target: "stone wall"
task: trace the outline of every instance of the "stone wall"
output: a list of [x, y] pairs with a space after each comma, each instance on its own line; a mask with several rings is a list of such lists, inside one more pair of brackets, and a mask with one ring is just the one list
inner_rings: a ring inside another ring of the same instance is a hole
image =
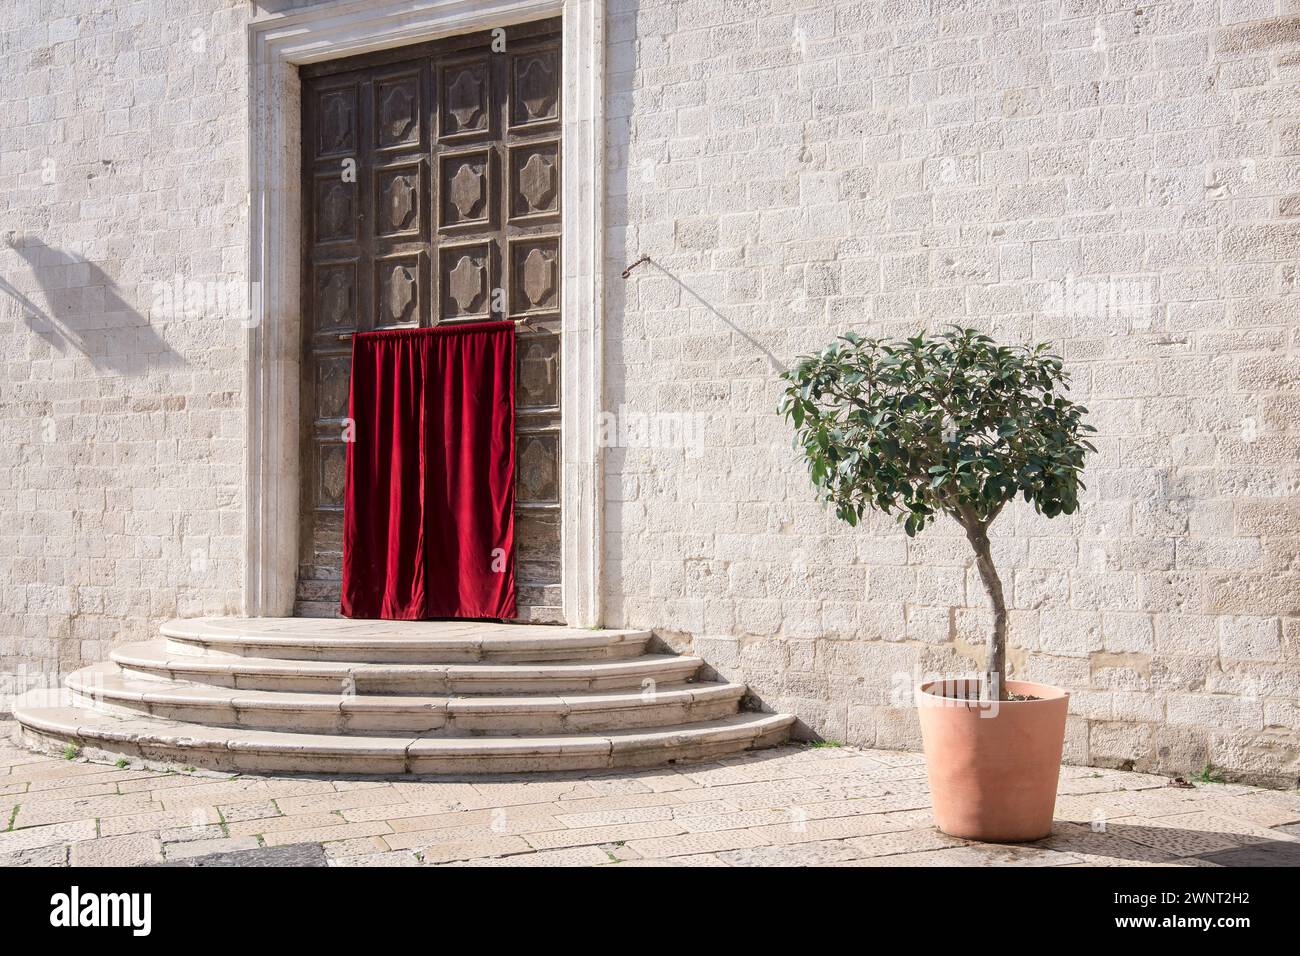
[[246, 335], [239, 314], [247, 302], [246, 1], [115, 3], [5, 0], [0, 7], [0, 418], [0, 712], [16, 691], [106, 656], [111, 642], [153, 637], [159, 618], [238, 611], [242, 584], [243, 362]]
[[[1231, 775], [1294, 785], [1300, 774], [1300, 53], [1300, 4], [1294, 0], [1001, 2], [761, 0], [612, 0], [609, 23], [607, 406], [622, 425], [606, 455], [606, 622], [652, 626], [677, 648], [692, 647], [726, 676], [747, 681], [766, 707], [797, 712], [811, 734], [881, 748], [919, 745], [909, 686], [919, 675], [977, 668], [991, 620], [965, 539], [948, 523], [909, 541], [886, 516], [849, 530], [816, 504], [788, 426], [777, 416], [778, 368], [846, 330], [887, 337], [959, 321], [1009, 342], [1050, 341], [1065, 359], [1099, 434], [1081, 515], [1047, 521], [1022, 504], [999, 518], [994, 546], [1010, 599], [1013, 673], [1072, 690], [1067, 760], [1186, 774], [1211, 764]], [[618, 272], [643, 253], [654, 257], [623, 282]]]

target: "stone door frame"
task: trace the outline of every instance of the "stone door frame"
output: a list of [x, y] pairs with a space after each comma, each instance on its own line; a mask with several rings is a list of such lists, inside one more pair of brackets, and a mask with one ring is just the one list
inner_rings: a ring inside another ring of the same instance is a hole
[[601, 624], [600, 585], [602, 478], [597, 429], [601, 404], [604, 217], [604, 3], [600, 0], [341, 0], [260, 17], [249, 24], [249, 278], [252, 291], [246, 362], [245, 563], [243, 610], [247, 616], [289, 616], [293, 611], [297, 559], [299, 499], [299, 388], [301, 235], [299, 65], [561, 15], [562, 19], [562, 288], [565, 323], [561, 344], [562, 470], [562, 586], [564, 614], [570, 626], [587, 627]]

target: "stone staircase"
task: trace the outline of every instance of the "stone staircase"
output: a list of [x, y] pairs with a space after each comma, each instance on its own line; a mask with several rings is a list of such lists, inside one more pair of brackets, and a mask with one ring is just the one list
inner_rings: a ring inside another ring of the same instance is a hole
[[162, 626], [162, 640], [116, 646], [109, 661], [75, 671], [59, 691], [34, 691], [14, 702], [14, 715], [28, 744], [38, 749], [62, 750], [71, 744], [95, 756], [126, 756], [163, 764], [239, 772], [456, 773], [581, 770], [652, 766], [709, 758], [785, 741], [793, 716], [742, 711], [743, 684], [699, 680], [700, 658], [648, 652], [649, 632], [467, 622], [417, 622], [285, 619], [204, 618], [172, 621]]

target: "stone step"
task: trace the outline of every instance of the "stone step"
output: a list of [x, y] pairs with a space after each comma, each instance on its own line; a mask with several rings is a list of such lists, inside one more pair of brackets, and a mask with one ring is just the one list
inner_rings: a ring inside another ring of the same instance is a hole
[[660, 685], [686, 682], [694, 678], [702, 662], [698, 657], [648, 653], [635, 658], [556, 663], [405, 664], [281, 659], [210, 654], [199, 656], [170, 653], [164, 640], [118, 645], [109, 657], [131, 676], [243, 689], [370, 694], [495, 694], [519, 696], [645, 687], [648, 680]]
[[169, 621], [160, 627], [170, 655], [189, 656], [217, 653], [269, 659], [375, 663], [420, 663], [437, 664], [488, 662], [513, 663], [623, 659], [643, 655], [651, 634], [645, 630], [585, 629], [538, 625], [520, 625], [463, 621], [312, 620], [295, 618], [199, 618]]
[[738, 712], [746, 689], [740, 684], [698, 681], [699, 657], [645, 653], [651, 634], [637, 630], [600, 630], [458, 621], [426, 622], [207, 618], [167, 623], [160, 640], [118, 645], [107, 661], [72, 673], [58, 692], [34, 691], [13, 703], [25, 739], [34, 746], [59, 750], [72, 743], [93, 758], [141, 757], [155, 763], [245, 772], [477, 773], [608, 769], [709, 758], [786, 740], [793, 716]]
[[427, 736], [466, 736], [478, 734], [562, 734], [661, 726], [717, 719], [736, 713], [746, 687], [740, 684], [715, 682], [659, 684], [652, 695], [638, 689], [525, 697], [491, 696], [467, 697], [441, 696], [355, 695], [250, 690], [131, 678], [110, 662], [74, 671], [65, 681], [76, 706], [127, 716], [149, 716], [169, 721], [218, 726], [333, 734], [419, 734]]
[[[520, 605], [518, 620], [526, 624], [561, 625], [565, 620], [562, 606], [555, 604], [536, 603], [529, 605]], [[341, 617], [337, 601], [318, 601], [299, 599], [295, 601], [294, 610], [295, 619], [303, 618], [321, 620], [333, 619], [340, 620], [348, 620]], [[544, 595], [549, 600], [554, 599], [554, 595]]]
[[299, 734], [244, 728], [215, 728], [145, 717], [124, 717], [73, 705], [69, 700], [50, 700], [51, 691], [36, 691], [19, 698], [13, 707], [25, 741], [37, 749], [60, 751], [71, 743], [91, 758], [132, 757], [166, 765], [236, 772], [439, 774], [582, 770], [651, 766], [709, 758], [784, 742], [794, 718], [787, 715], [743, 713], [712, 721], [599, 733], [487, 737], [381, 736]]

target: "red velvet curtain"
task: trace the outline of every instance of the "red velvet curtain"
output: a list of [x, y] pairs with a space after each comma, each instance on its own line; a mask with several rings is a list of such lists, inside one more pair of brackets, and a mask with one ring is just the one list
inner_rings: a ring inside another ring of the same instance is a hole
[[347, 447], [341, 613], [348, 618], [515, 618], [514, 519], [515, 334], [512, 322], [490, 322], [426, 329], [360, 333], [354, 336], [349, 405], [356, 432]]

